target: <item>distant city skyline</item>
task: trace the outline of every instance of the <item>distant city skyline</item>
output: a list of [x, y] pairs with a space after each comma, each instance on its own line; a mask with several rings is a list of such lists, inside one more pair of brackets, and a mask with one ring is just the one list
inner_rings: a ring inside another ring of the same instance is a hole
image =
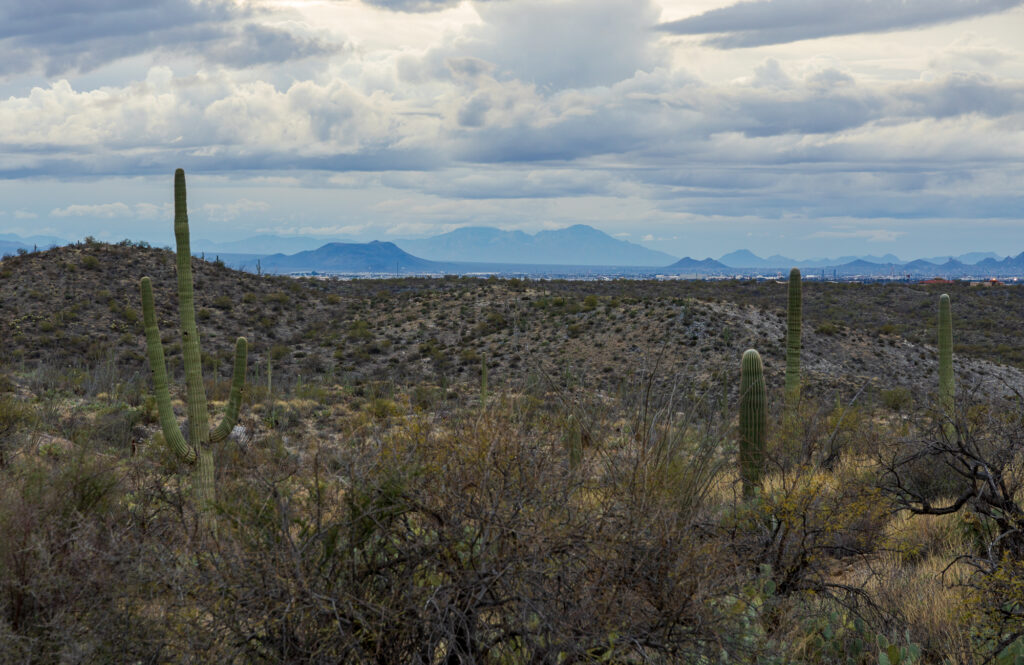
[[125, 237], [170, 246], [171, 175], [175, 167], [187, 169], [193, 237], [220, 241], [266, 233], [359, 241], [427, 237], [469, 225], [533, 232], [581, 223], [673, 256], [718, 257], [738, 249], [797, 258], [895, 254], [904, 260], [990, 251], [1006, 257], [1024, 249], [1024, 0], [571, 0], [153, 0], [112, 0], [99, 9], [0, 1], [4, 61], [0, 66], [0, 232], [117, 241]]

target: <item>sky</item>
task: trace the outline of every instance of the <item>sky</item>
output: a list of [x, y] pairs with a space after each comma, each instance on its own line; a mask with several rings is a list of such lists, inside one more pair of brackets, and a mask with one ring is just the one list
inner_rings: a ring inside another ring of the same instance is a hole
[[715, 257], [740, 248], [798, 258], [891, 252], [905, 259], [985, 250], [1013, 256], [1024, 251], [1024, 0], [369, 0], [101, 0], [0, 1], [0, 232], [173, 244], [171, 190], [174, 168], [187, 170], [192, 238], [226, 241], [266, 233], [361, 241], [419, 237], [480, 225], [533, 232], [580, 223], [676, 256]]

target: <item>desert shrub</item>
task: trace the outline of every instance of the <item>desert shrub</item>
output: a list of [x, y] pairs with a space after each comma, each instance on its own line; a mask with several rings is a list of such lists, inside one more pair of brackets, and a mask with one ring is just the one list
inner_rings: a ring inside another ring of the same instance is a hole
[[418, 409], [425, 410], [436, 407], [444, 399], [443, 391], [439, 386], [425, 385], [421, 384], [414, 387], [410, 399], [413, 407]]
[[487, 411], [478, 418], [450, 421], [440, 436], [428, 417], [408, 417], [391, 425], [385, 435], [365, 437], [345, 448], [331, 449], [329, 465], [320, 465], [321, 452], [303, 471], [259, 448], [237, 464], [225, 465], [221, 541], [184, 580], [199, 611], [192, 621], [208, 658], [238, 651], [245, 660], [267, 662], [467, 662], [481, 663], [664, 659], [686, 662], [720, 653], [716, 635], [726, 635], [737, 626], [725, 602], [734, 582], [713, 541], [694, 537], [693, 524], [702, 510], [695, 504], [683, 511], [668, 486], [689, 474], [693, 465], [679, 464], [659, 482], [632, 483], [622, 469], [640, 463], [637, 448], [621, 449], [607, 460], [614, 484], [584, 492], [580, 476], [567, 475], [560, 443], [550, 434], [519, 430], [510, 412]]
[[128, 449], [132, 441], [134, 428], [146, 417], [145, 411], [141, 409], [129, 408], [123, 405], [115, 405], [97, 413], [94, 417], [90, 438], [94, 441], [123, 451]]
[[355, 341], [366, 341], [372, 339], [373, 335], [370, 329], [370, 324], [366, 320], [358, 319], [352, 322], [349, 328], [348, 335], [348, 339]]
[[15, 452], [14, 438], [16, 433], [34, 419], [34, 413], [30, 406], [12, 395], [1, 395], [0, 400], [0, 469], [6, 467], [10, 456]]
[[125, 487], [115, 470], [98, 458], [82, 453], [63, 458], [58, 465], [27, 458], [7, 471], [0, 490], [0, 594], [0, 648], [5, 662], [120, 662], [151, 659], [161, 652], [162, 631], [158, 617], [148, 606], [138, 572], [154, 562], [140, 563], [132, 536], [133, 518], [126, 500]]
[[909, 390], [903, 387], [895, 387], [897, 388], [888, 389], [881, 391], [881, 397], [883, 405], [893, 411], [900, 412], [907, 410], [912, 405], [912, 396]]
[[964, 601], [968, 608], [966, 624], [972, 627], [972, 651], [982, 661], [998, 656], [1024, 636], [1024, 583], [1024, 521], [1020, 495], [1024, 473], [1024, 409], [1016, 402], [977, 404], [969, 395], [960, 393], [951, 426], [942, 417], [923, 421], [917, 435], [894, 443], [882, 457], [883, 487], [902, 509], [916, 515], [933, 516], [956, 515], [960, 542], [959, 558], [974, 569]]
[[831, 336], [837, 334], [839, 331], [839, 327], [835, 324], [831, 322], [826, 321], [821, 323], [815, 328], [815, 332], [822, 335], [826, 335]]

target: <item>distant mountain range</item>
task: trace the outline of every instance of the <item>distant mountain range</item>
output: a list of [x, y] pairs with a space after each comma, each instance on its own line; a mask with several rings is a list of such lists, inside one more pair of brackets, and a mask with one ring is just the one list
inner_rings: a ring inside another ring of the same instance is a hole
[[[805, 276], [840, 277], [959, 278], [1024, 277], [1024, 254], [1003, 258], [992, 252], [979, 252], [903, 262], [893, 254], [798, 260], [779, 255], [762, 258], [746, 249], [731, 252], [718, 259], [675, 258], [671, 255], [615, 238], [586, 225], [574, 225], [563, 229], [530, 234], [487, 227], [467, 227], [433, 237], [389, 242], [330, 242], [323, 244], [311, 237], [263, 235], [219, 244], [200, 240], [193, 244], [194, 253], [210, 259], [217, 258], [238, 269], [279, 273], [418, 274], [508, 274], [560, 276], [649, 276], [653, 275], [732, 276], [784, 275], [792, 267], [800, 267]], [[63, 239], [47, 236], [23, 238], [13, 234], [0, 234], [0, 255], [68, 243]]]
[[664, 266], [676, 260], [674, 256], [623, 240], [617, 239], [587, 225], [578, 224], [562, 229], [537, 232], [531, 235], [521, 231], [506, 231], [489, 227], [465, 227], [430, 238], [397, 240], [396, 244], [406, 251], [430, 260], [439, 261], [521, 264], [595, 265], [653, 267]]
[[29, 251], [36, 249], [47, 249], [54, 246], [61, 246], [69, 243], [66, 240], [51, 236], [36, 235], [27, 237], [22, 237], [15, 234], [7, 233], [2, 233], [0, 236], [0, 256], [10, 254], [15, 254], [20, 248]]
[[[329, 243], [317, 249], [288, 255], [280, 253], [268, 256], [248, 255], [219, 255], [220, 259], [232, 266], [251, 271], [256, 270], [257, 260], [263, 271], [273, 273], [303, 273], [442, 274], [486, 274], [568, 276], [598, 275], [639, 277], [661, 275], [708, 277], [760, 276], [785, 275], [789, 268], [733, 268], [710, 258], [701, 260], [687, 257], [661, 267], [574, 266], [570, 264], [507, 263], [427, 260], [404, 251], [394, 243], [374, 241], [369, 243]], [[937, 277], [954, 278], [973, 277], [978, 278], [1024, 276], [1024, 254], [1000, 260], [989, 257], [972, 266], [954, 259], [938, 264], [921, 259], [906, 263], [880, 263], [859, 259], [836, 265], [802, 269], [805, 277], [814, 276], [850, 278], [854, 277], [879, 278], [890, 277], [919, 279]]]
[[964, 265], [974, 265], [986, 259], [1001, 260], [1000, 256], [993, 252], [972, 252], [955, 257], [947, 256], [920, 259], [907, 263], [891, 253], [880, 256], [844, 256], [836, 258], [817, 258], [798, 260], [779, 255], [773, 255], [763, 259], [744, 248], [724, 255], [718, 261], [731, 268], [753, 268], [783, 270], [788, 270], [793, 267], [804, 268], [824, 268], [845, 265], [855, 261], [860, 261], [880, 265], [908, 265], [922, 261], [932, 264], [944, 264], [952, 259]]
[[[1024, 253], [1003, 259], [988, 257], [974, 264], [968, 264], [956, 259], [950, 259], [942, 263], [935, 263], [923, 259], [919, 259], [905, 263], [880, 263], [859, 259], [836, 265], [806, 267], [801, 269], [805, 277], [820, 271], [823, 277], [886, 277], [919, 279], [940, 277], [950, 279], [973, 278], [978, 279], [1016, 277], [1024, 277]], [[764, 268], [752, 269], [734, 268], [736, 274], [748, 274], [759, 271], [763, 274], [775, 272], [784, 273], [783, 268]]]

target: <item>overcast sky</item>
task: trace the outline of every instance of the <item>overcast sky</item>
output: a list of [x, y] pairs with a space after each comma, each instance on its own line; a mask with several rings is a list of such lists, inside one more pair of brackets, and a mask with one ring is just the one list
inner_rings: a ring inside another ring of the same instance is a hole
[[181, 166], [188, 174], [193, 237], [221, 240], [269, 232], [367, 240], [430, 235], [473, 224], [531, 231], [582, 223], [678, 256], [713, 257], [744, 247], [765, 255], [814, 256], [892, 252], [904, 258], [989, 250], [1005, 254], [1024, 252], [1024, 0], [379, 0], [107, 0], [102, 2], [0, 0], [0, 232], [172, 243], [170, 206], [173, 169]]

